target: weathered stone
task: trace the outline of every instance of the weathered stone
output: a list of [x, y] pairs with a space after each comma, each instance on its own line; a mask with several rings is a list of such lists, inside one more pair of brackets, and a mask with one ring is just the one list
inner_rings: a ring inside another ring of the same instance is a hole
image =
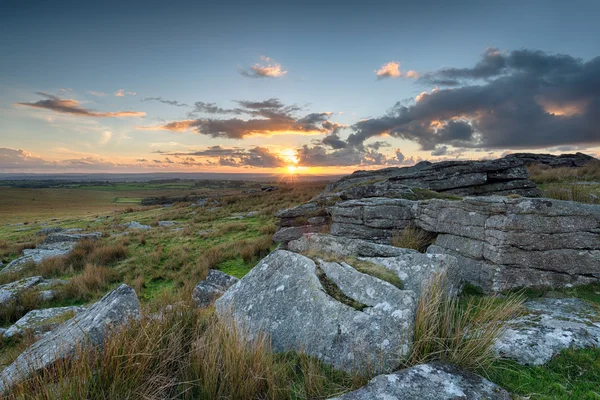
[[[394, 197], [394, 195], [388, 196], [385, 192], [393, 193], [397, 190], [404, 190], [399, 186], [418, 187], [443, 192], [461, 189], [460, 193], [468, 195], [509, 190], [517, 194], [532, 194], [531, 189], [525, 193], [521, 193], [519, 185], [527, 189], [536, 188], [528, 179], [529, 175], [521, 160], [514, 158], [503, 159], [482, 161], [447, 161], [436, 163], [420, 163], [412, 167], [396, 168], [389, 168], [373, 171], [358, 171], [328, 186], [321, 196], [326, 196], [336, 192], [342, 198], [374, 197], [381, 193], [386, 197]], [[515, 181], [523, 181], [528, 183], [513, 184]], [[360, 189], [361, 186], [373, 186], [367, 189]], [[489, 184], [494, 185], [489, 189], [483, 189]], [[541, 196], [541, 191], [535, 191], [536, 196]], [[374, 196], [368, 193], [373, 192]]]
[[140, 224], [140, 223], [136, 221], [133, 221], [122, 225], [126, 228], [129, 229], [133, 229], [146, 230], [151, 229], [151, 226], [147, 225]]
[[45, 238], [44, 242], [33, 249], [23, 249], [23, 256], [14, 260], [1, 270], [0, 273], [20, 271], [22, 267], [30, 263], [38, 264], [48, 258], [64, 256], [70, 253], [77, 242], [84, 239], [95, 240], [102, 236], [100, 232], [86, 233], [69, 233], [66, 231], [50, 234]]
[[427, 364], [422, 364], [398, 371], [392, 374], [378, 376], [373, 379], [364, 387], [331, 400], [462, 400], [507, 400], [511, 398], [508, 392], [484, 378], [462, 370], [454, 365], [438, 362]]
[[158, 221], [158, 226], [161, 227], [170, 227], [176, 224], [176, 222], [174, 221]]
[[26, 379], [33, 374], [45, 368], [51, 367], [56, 361], [72, 356], [80, 345], [101, 347], [105, 339], [109, 328], [124, 324], [130, 319], [140, 319], [140, 304], [134, 290], [123, 284], [106, 295], [102, 299], [46, 335], [27, 349], [10, 365], [0, 373], [0, 393], [4, 393], [16, 384]]
[[386, 282], [359, 272], [346, 263], [319, 262], [323, 272], [345, 295], [367, 306], [360, 311], [335, 299], [325, 292], [317, 274], [317, 266], [314, 261], [302, 255], [278, 249], [265, 258], [240, 281], [215, 302], [217, 313], [222, 318], [231, 316], [235, 322], [248, 332], [248, 338], [253, 339], [259, 331], [268, 334], [271, 339], [274, 351], [280, 352], [291, 350], [306, 352], [339, 369], [350, 371], [356, 369], [365, 371], [368, 364], [375, 365], [377, 370], [388, 371], [400, 364], [398, 358], [408, 350], [412, 334], [416, 297], [413, 291], [401, 290]]
[[47, 228], [43, 228], [35, 235], [42, 236], [47, 235], [64, 231], [64, 228], [60, 227], [51, 227]]
[[206, 279], [198, 283], [193, 290], [192, 298], [200, 308], [206, 307], [212, 303], [212, 302], [240, 280], [219, 270], [210, 269]]
[[424, 287], [437, 272], [446, 271], [451, 289], [457, 292], [461, 289], [463, 281], [461, 269], [455, 257], [444, 254], [422, 254], [415, 250], [368, 242], [364, 240], [354, 239], [321, 234], [308, 234], [288, 244], [289, 250], [301, 253], [321, 255], [329, 258], [354, 256], [358, 258], [384, 267], [394, 272], [404, 283], [404, 289], [413, 290], [418, 296]]
[[49, 331], [53, 329], [61, 323], [64, 322], [65, 315], [69, 316], [73, 316], [85, 310], [85, 308], [76, 306], [69, 306], [65, 307], [60, 307], [34, 310], [30, 311], [8, 328], [4, 334], [4, 338], [10, 338], [23, 335], [24, 331], [30, 331], [36, 336]]
[[16, 299], [18, 294], [30, 289], [42, 282], [43, 282], [43, 278], [40, 276], [35, 276], [33, 277], [26, 278], [0, 286], [0, 306], [4, 306], [8, 303]]
[[520, 160], [527, 164], [542, 164], [553, 168], [560, 167], [580, 167], [585, 165], [590, 162], [598, 162], [598, 159], [588, 155], [578, 152], [574, 154], [562, 154], [557, 156], [549, 154], [523, 153], [516, 153], [507, 155], [505, 158], [515, 158]]
[[277, 231], [273, 237], [273, 242], [288, 242], [300, 238], [303, 234], [307, 233], [311, 233], [320, 232], [323, 228], [319, 226], [304, 225], [302, 226], [295, 226], [282, 228]]
[[582, 300], [573, 298], [545, 298], [527, 301], [524, 308], [530, 313], [508, 322], [509, 329], [498, 339], [494, 346], [495, 351], [501, 356], [513, 359], [522, 364], [529, 365], [542, 365], [566, 348], [600, 347], [600, 308]]

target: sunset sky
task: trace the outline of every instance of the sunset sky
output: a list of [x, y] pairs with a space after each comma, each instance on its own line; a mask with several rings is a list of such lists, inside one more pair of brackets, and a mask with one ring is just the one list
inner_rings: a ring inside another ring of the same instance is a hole
[[600, 156], [600, 1], [402, 1], [286, 2], [122, 1], [116, 2], [4, 0], [0, 12], [0, 172], [254, 172], [339, 173], [362, 169], [409, 165], [421, 160], [497, 158], [508, 152], [529, 151], [559, 153], [579, 151]]

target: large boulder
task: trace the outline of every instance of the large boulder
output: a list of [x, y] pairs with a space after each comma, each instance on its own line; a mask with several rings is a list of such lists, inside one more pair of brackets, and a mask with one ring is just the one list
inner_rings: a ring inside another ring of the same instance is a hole
[[66, 320], [85, 310], [85, 308], [77, 306], [68, 306], [64, 307], [57, 307], [53, 308], [32, 310], [26, 314], [5, 331], [3, 337], [6, 338], [10, 338], [23, 335], [25, 332], [29, 331], [37, 336], [53, 329]]
[[328, 262], [319, 259], [315, 261], [302, 255], [283, 250], [276, 250], [264, 259], [242, 279], [214, 303], [219, 318], [230, 318], [246, 331], [251, 340], [262, 331], [269, 336], [274, 350], [280, 352], [291, 350], [305, 352], [339, 369], [350, 371], [374, 368], [379, 371], [389, 371], [399, 365], [399, 357], [407, 352], [411, 342], [414, 316], [417, 301], [415, 293], [410, 290], [401, 290], [389, 283], [359, 272], [346, 263]]
[[544, 298], [527, 301], [524, 305], [528, 313], [508, 322], [508, 328], [495, 344], [494, 349], [501, 356], [513, 359], [523, 365], [543, 365], [564, 349], [571, 348], [600, 347], [600, 307], [576, 298]]
[[109, 329], [125, 324], [131, 319], [140, 319], [140, 304], [134, 290], [129, 286], [122, 284], [86, 310], [60, 326], [24, 351], [15, 361], [0, 373], [0, 394], [8, 391], [16, 384], [28, 378], [33, 374], [51, 366], [57, 361], [74, 355], [79, 345], [89, 347], [102, 345]]
[[427, 364], [422, 364], [398, 371], [392, 374], [378, 376], [371, 380], [369, 384], [355, 391], [343, 395], [330, 400], [458, 400], [507, 400], [511, 398], [508, 392], [484, 378], [462, 370], [453, 365], [439, 362]]
[[192, 294], [192, 298], [199, 307], [203, 308], [209, 306], [214, 300], [220, 296], [232, 286], [240, 280], [219, 270], [210, 269], [208, 274], [205, 280], [199, 282], [195, 287]]

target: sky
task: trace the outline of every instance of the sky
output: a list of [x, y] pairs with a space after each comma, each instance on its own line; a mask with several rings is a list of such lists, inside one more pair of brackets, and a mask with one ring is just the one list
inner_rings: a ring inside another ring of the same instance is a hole
[[125, 172], [252, 172], [306, 174], [339, 174], [357, 170], [411, 165], [422, 160], [432, 161], [497, 158], [513, 152], [584, 153], [600, 157], [600, 23], [600, 1], [566, 1], [384, 1], [222, 2], [176, 1], [59, 1], [2, 0], [0, 16], [0, 173]]

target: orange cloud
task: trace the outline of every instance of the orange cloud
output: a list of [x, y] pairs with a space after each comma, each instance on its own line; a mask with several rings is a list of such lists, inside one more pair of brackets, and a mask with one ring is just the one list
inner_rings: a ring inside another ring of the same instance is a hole
[[537, 103], [549, 114], [552, 114], [556, 116], [563, 116], [568, 117], [576, 115], [580, 115], [584, 114], [587, 108], [589, 102], [587, 99], [583, 100], [574, 101], [568, 102], [558, 102], [538, 96], [536, 99]]
[[16, 105], [50, 110], [55, 112], [80, 116], [91, 117], [137, 117], [146, 115], [146, 112], [128, 111], [106, 112], [98, 112], [80, 107], [80, 103], [73, 99], [61, 99], [56, 96], [43, 92], [38, 92], [39, 95], [47, 98], [46, 100], [42, 100], [32, 103], [16, 103]]
[[271, 63], [273, 61], [270, 57], [261, 56], [260, 58], [269, 64], [262, 64], [258, 63], [246, 70], [240, 72], [243, 76], [255, 78], [266, 77], [275, 78], [282, 77], [286, 75], [288, 71], [282, 68], [281, 64], [275, 62]]
[[135, 96], [136, 94], [136, 92], [125, 92], [124, 89], [118, 89], [114, 94], [115, 96], [120, 97], [125, 97], [126, 95]]
[[399, 69], [400, 63], [392, 61], [383, 65], [380, 69], [375, 71], [376, 73], [377, 79], [392, 78], [396, 78], [401, 76], [402, 74]]

